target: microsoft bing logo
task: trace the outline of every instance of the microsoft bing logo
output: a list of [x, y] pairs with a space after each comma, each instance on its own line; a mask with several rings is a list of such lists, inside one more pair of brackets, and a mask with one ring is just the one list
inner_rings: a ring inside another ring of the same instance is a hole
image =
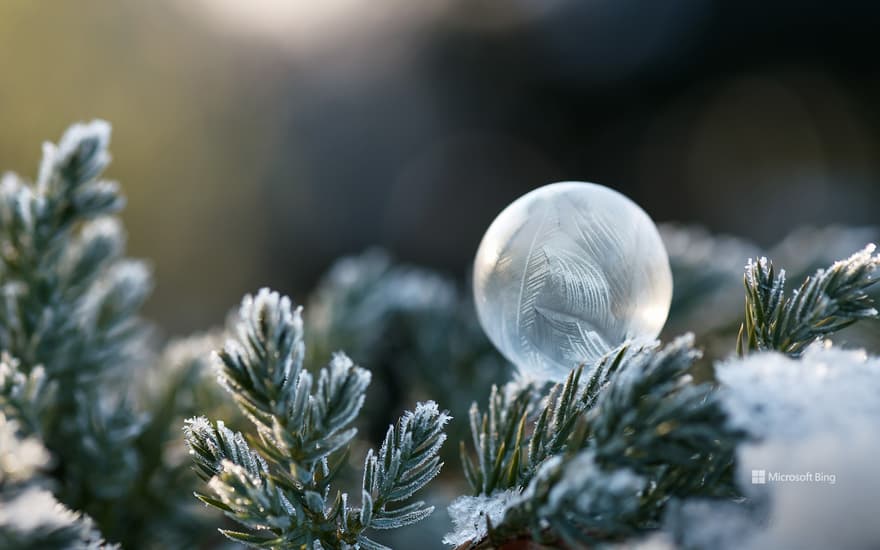
[[759, 470], [751, 470], [751, 480], [752, 484], [766, 484], [767, 480], [766, 479], [766, 470], [761, 469]]

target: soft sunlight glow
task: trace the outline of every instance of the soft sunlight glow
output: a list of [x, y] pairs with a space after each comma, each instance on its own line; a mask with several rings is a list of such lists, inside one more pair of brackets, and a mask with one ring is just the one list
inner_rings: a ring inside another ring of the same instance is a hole
[[415, 2], [400, 0], [386, 0], [378, 10], [376, 3], [365, 0], [335, 0], [324, 2], [316, 2], [309, 0], [251, 0], [247, 2], [236, 0], [199, 0], [194, 3], [180, 2], [185, 9], [197, 9], [199, 13], [213, 18], [229, 30], [269, 38], [285, 46], [298, 50], [348, 41], [352, 38], [380, 30], [385, 30], [423, 19], [435, 13], [445, 2], [441, 0], [430, 0]]

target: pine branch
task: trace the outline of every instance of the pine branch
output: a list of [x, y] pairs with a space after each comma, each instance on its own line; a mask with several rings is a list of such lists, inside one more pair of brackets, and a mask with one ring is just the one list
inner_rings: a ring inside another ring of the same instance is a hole
[[507, 509], [500, 524], [491, 528], [487, 537], [497, 545], [527, 535], [534, 541], [569, 548], [580, 548], [587, 544], [600, 544], [621, 539], [636, 532], [640, 520], [644, 513], [639, 496], [648, 486], [646, 479], [625, 468], [608, 471], [599, 466], [592, 451], [586, 450], [575, 454], [557, 455], [543, 463], [517, 503]]
[[442, 466], [437, 454], [445, 438], [443, 428], [450, 418], [432, 402], [417, 405], [415, 411], [406, 413], [389, 431], [378, 453], [371, 451], [366, 455], [361, 507], [350, 506], [347, 494], [337, 491], [330, 501], [331, 483], [344, 463], [356, 430], [351, 425], [361, 408], [370, 373], [354, 365], [344, 354], [338, 353], [320, 372], [313, 392], [313, 376], [303, 368], [304, 347], [301, 308], [294, 309], [289, 299], [263, 288], [255, 297], [246, 296], [241, 306], [236, 339], [230, 341], [218, 355], [219, 382], [228, 389], [236, 403], [254, 424], [258, 434], [248, 443], [242, 435], [202, 418], [188, 420], [184, 431], [198, 473], [216, 496], [198, 495], [201, 500], [243, 525], [248, 531], [221, 531], [229, 538], [258, 548], [339, 548], [357, 544], [364, 548], [383, 548], [364, 534], [367, 529], [390, 529], [414, 523], [430, 514], [433, 509], [417, 502], [396, 509], [388, 506], [403, 502], [434, 478]]
[[103, 548], [109, 550], [117, 547], [105, 543], [89, 517], [71, 511], [58, 502], [52, 494], [44, 488], [47, 482], [42, 473], [50, 461], [50, 455], [38, 438], [31, 436], [22, 436], [20, 426], [17, 421], [9, 418], [0, 410], [0, 513], [0, 548]]
[[[38, 181], [33, 187], [12, 174], [4, 176], [0, 191], [0, 237], [4, 245], [0, 254], [3, 265], [2, 280], [5, 299], [0, 307], [0, 347], [20, 359], [26, 371], [42, 364], [52, 378], [93, 376], [112, 367], [127, 364], [140, 339], [139, 324], [133, 316], [149, 292], [149, 276], [144, 265], [121, 259], [124, 239], [120, 225], [109, 216], [119, 211], [124, 203], [116, 184], [97, 179], [108, 162], [109, 125], [101, 120], [85, 125], [74, 125], [64, 135], [58, 145], [46, 144]], [[72, 397], [72, 392], [63, 392], [58, 398]]]
[[106, 543], [96, 528], [92, 519], [88, 516], [72, 511], [57, 501], [50, 491], [34, 487], [30, 487], [9, 498], [0, 498], [0, 507], [4, 511], [0, 520], [0, 547], [20, 549], [49, 549], [59, 548], [70, 549], [119, 550], [121, 546]]
[[645, 348], [637, 347], [633, 350], [627, 344], [611, 351], [596, 362], [588, 383], [581, 385], [581, 378], [585, 365], [580, 365], [571, 372], [562, 386], [558, 385], [552, 390], [545, 406], [535, 424], [529, 447], [529, 461], [527, 473], [521, 481], [527, 483], [546, 459], [564, 452], [574, 443], [576, 447], [583, 444], [576, 432], [576, 424], [581, 417], [594, 406], [600, 393], [630, 355], [641, 352]]
[[435, 403], [430, 402], [418, 405], [414, 412], [406, 412], [395, 427], [391, 426], [379, 451], [375, 454], [370, 449], [365, 460], [362, 487], [363, 491], [364, 510], [370, 510], [369, 515], [361, 518], [362, 523], [375, 529], [392, 529], [412, 524], [426, 517], [433, 511], [433, 507], [424, 507], [424, 503], [418, 502], [393, 510], [387, 510], [387, 504], [403, 502], [426, 485], [439, 473], [442, 466], [438, 453], [446, 438], [443, 429], [450, 418], [446, 413], [439, 411]]
[[[726, 418], [709, 385], [693, 385], [688, 372], [699, 355], [690, 336], [679, 338], [662, 348], [617, 349], [599, 362], [587, 383], [580, 382], [583, 366], [573, 370], [564, 384], [554, 387], [534, 423], [527, 464], [520, 466], [517, 479], [504, 485], [496, 483], [490, 490], [525, 487], [521, 497], [507, 508], [500, 523], [487, 529], [487, 536], [495, 545], [528, 534], [537, 542], [565, 542], [573, 546], [614, 538], [654, 527], [666, 505], [673, 497], [696, 496], [728, 496], [736, 494], [730, 476], [734, 449], [741, 435], [726, 428]], [[474, 477], [513, 467], [513, 456], [496, 452], [502, 436], [514, 422], [505, 421], [501, 430], [490, 428], [491, 422], [486, 419], [476, 432], [482, 446], [481, 465], [496, 460], [490, 469], [480, 468]], [[521, 444], [525, 437], [520, 434], [514, 440]], [[494, 446], [495, 454], [484, 456]], [[483, 541], [472, 541], [475, 548]]]
[[512, 382], [500, 391], [497, 386], [492, 386], [487, 413], [481, 414], [476, 403], [472, 404], [469, 416], [474, 450], [478, 453], [476, 465], [468, 455], [464, 441], [460, 442], [461, 461], [464, 469], [465, 476], [475, 495], [488, 495], [495, 491], [516, 485], [520, 480], [524, 441], [524, 431], [533, 397], [533, 388], [529, 385], [524, 386]]
[[526, 524], [538, 539], [562, 540], [572, 545], [608, 540], [655, 527], [666, 504], [674, 497], [699, 496], [729, 496], [736, 493], [729, 477], [738, 435], [726, 428], [726, 419], [709, 386], [690, 383], [687, 371], [699, 354], [693, 347], [692, 337], [682, 337], [661, 349], [644, 350], [629, 357], [602, 391], [577, 431], [584, 450], [577, 452], [574, 445], [569, 448], [567, 460], [560, 454], [545, 462], [527, 488], [519, 505], [512, 507], [497, 530], [517, 532]]
[[26, 433], [42, 436], [42, 426], [41, 413], [51, 399], [55, 387], [47, 383], [44, 369], [40, 367], [33, 368], [27, 375], [22, 371], [20, 361], [10, 356], [4, 352], [0, 358], [0, 410], [8, 418], [23, 424]]
[[[167, 452], [173, 446], [168, 424], [179, 417], [174, 400], [147, 415], [130, 400], [145, 377], [138, 371], [147, 361], [147, 327], [137, 313], [151, 290], [150, 274], [144, 263], [125, 258], [125, 235], [121, 223], [115, 217], [125, 202], [116, 183], [101, 179], [109, 160], [110, 126], [104, 121], [73, 125], [56, 145], [46, 144], [35, 184], [13, 174], [4, 175], [0, 184], [0, 348], [4, 353], [0, 374], [0, 410], [18, 421], [23, 434], [39, 437], [54, 459], [50, 474], [58, 500], [93, 517], [107, 537], [132, 545], [189, 545], [200, 536], [199, 523], [183, 503], [191, 503], [189, 485], [181, 482]], [[178, 389], [183, 395], [192, 389], [185, 382]]]
[[242, 303], [237, 339], [229, 342], [218, 355], [220, 362], [220, 383], [226, 387], [242, 410], [255, 423], [263, 443], [261, 450], [280, 460], [287, 460], [302, 464], [309, 473], [316, 463], [349, 443], [357, 431], [350, 426], [364, 402], [364, 394], [370, 379], [370, 372], [355, 366], [343, 353], [336, 354], [327, 367], [321, 369], [316, 392], [311, 393], [313, 376], [303, 369], [304, 348], [301, 309], [292, 310], [290, 300], [264, 289], [254, 298], [247, 296]]
[[[198, 474], [217, 495], [218, 499], [202, 494], [195, 495], [205, 503], [221, 510], [240, 523], [256, 531], [264, 531], [261, 536], [250, 536], [251, 540], [259, 540], [262, 547], [273, 547], [292, 542], [289, 532], [296, 529], [298, 521], [302, 521], [285, 495], [276, 485], [270, 474], [269, 465], [261, 456], [249, 447], [241, 433], [234, 433], [223, 425], [222, 421], [213, 424], [203, 417], [189, 419], [185, 426], [185, 434]], [[231, 538], [245, 543], [235, 532], [223, 532]], [[277, 532], [269, 532], [262, 528], [266, 525], [272, 525]]]
[[878, 317], [867, 290], [877, 281], [874, 275], [880, 261], [880, 256], [874, 254], [875, 246], [870, 245], [845, 260], [841, 260], [809, 277], [789, 296], [785, 295], [785, 270], [776, 271], [771, 261], [763, 257], [756, 261], [749, 260], [744, 280], [746, 291], [746, 315], [737, 340], [737, 350], [740, 356], [746, 351], [759, 350], [777, 350], [794, 357], [799, 356], [808, 345], [818, 339], [849, 326], [859, 320]]
[[116, 500], [130, 496], [137, 486], [141, 460], [134, 447], [145, 420], [123, 399], [107, 399], [111, 395], [118, 395], [125, 376], [144, 356], [145, 329], [137, 314], [150, 289], [149, 272], [142, 263], [124, 259], [124, 237], [121, 225], [112, 216], [125, 204], [116, 183], [99, 179], [109, 160], [110, 126], [104, 121], [73, 125], [56, 145], [46, 143], [36, 184], [29, 184], [14, 174], [3, 175], [0, 192], [0, 348], [18, 361], [16, 368], [20, 375], [52, 391], [24, 399], [22, 391], [12, 390], [2, 398], [5, 411], [21, 421], [28, 433], [39, 435], [58, 463], [53, 473], [64, 474], [63, 483], [59, 484], [59, 500], [74, 508], [85, 508], [111, 536], [143, 537], [125, 525], [130, 522]]
[[584, 435], [588, 448], [594, 450], [596, 462], [606, 469], [628, 468], [648, 479], [651, 489], [642, 496], [642, 507], [652, 519], [670, 497], [692, 495], [716, 496], [731, 494], [731, 486], [727, 477], [733, 458], [732, 450], [741, 437], [727, 428], [726, 417], [715, 396], [714, 387], [709, 384], [693, 384], [688, 370], [701, 353], [693, 347], [693, 336], [680, 337], [661, 348], [633, 354], [601, 393], [586, 419]]
[[514, 381], [502, 390], [492, 387], [487, 413], [481, 414], [476, 403], [471, 406], [470, 421], [474, 451], [478, 454], [476, 464], [469, 457], [463, 441], [461, 445], [461, 459], [466, 477], [475, 495], [491, 495], [494, 491], [526, 486], [543, 461], [566, 450], [571, 442], [579, 418], [594, 405], [600, 391], [633, 351], [627, 345], [606, 354], [594, 365], [588, 383], [580, 383], [586, 365], [575, 367], [563, 383], [555, 385], [540, 403], [536, 388], [530, 385], [523, 386]]

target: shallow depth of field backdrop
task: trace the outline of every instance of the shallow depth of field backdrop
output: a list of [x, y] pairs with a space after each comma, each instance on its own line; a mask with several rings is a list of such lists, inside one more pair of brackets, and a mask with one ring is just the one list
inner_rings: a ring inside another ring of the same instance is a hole
[[604, 0], [449, 0], [369, 2], [362, 1], [236, 0], [47, 3], [12, 0], [0, 4], [0, 167], [32, 175], [43, 139], [56, 139], [70, 122], [101, 117], [114, 123], [113, 163], [107, 175], [121, 181], [130, 204], [125, 212], [131, 255], [151, 260], [158, 284], [146, 312], [170, 336], [216, 325], [243, 293], [267, 284], [301, 299], [333, 259], [378, 243], [400, 258], [464, 276], [484, 229], [501, 208], [528, 189], [560, 179], [593, 180], [628, 194], [658, 221], [699, 222], [718, 232], [732, 232], [769, 245], [801, 224], [873, 224], [880, 191], [880, 76], [875, 47], [880, 8], [840, 4], [824, 8], [784, 4], [701, 2], [623, 3]]
[[[880, 173], [880, 69], [876, 54], [880, 8], [855, 3], [823, 8], [784, 3], [658, 1], [629, 4], [610, 0], [331, 0], [190, 0], [41, 2], [9, 0], [0, 3], [0, 169], [34, 175], [42, 140], [56, 140], [71, 122], [103, 118], [113, 123], [111, 178], [119, 180], [129, 203], [124, 213], [131, 255], [151, 262], [157, 286], [145, 310], [163, 340], [218, 326], [243, 294], [268, 285], [302, 302], [334, 260], [378, 244], [400, 260], [436, 269], [464, 282], [483, 231], [502, 208], [530, 189], [561, 179], [594, 181], [626, 193], [656, 220], [702, 224], [714, 233], [733, 233], [767, 247], [800, 226], [877, 225]], [[434, 525], [407, 532], [434, 548], [449, 525], [441, 502]], [[385, 427], [400, 411], [384, 411], [369, 424]], [[458, 460], [446, 461], [447, 480], [460, 477]], [[445, 499], [461, 490], [436, 484]], [[461, 430], [447, 443], [452, 456]]]

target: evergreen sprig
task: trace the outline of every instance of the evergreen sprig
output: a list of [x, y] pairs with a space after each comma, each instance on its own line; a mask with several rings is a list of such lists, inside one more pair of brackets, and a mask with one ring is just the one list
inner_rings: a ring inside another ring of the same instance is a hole
[[594, 450], [596, 463], [607, 469], [628, 468], [647, 479], [651, 488], [641, 495], [644, 521], [654, 521], [668, 499], [675, 496], [728, 496], [734, 493], [728, 476], [733, 462], [733, 450], [741, 435], [727, 428], [726, 415], [716, 399], [714, 386], [707, 383], [695, 384], [688, 371], [701, 353], [696, 349], [691, 334], [678, 338], [660, 348], [646, 349], [634, 354], [624, 363], [602, 391], [587, 416], [583, 436], [587, 448]]
[[[508, 508], [500, 524], [489, 528], [489, 541], [495, 544], [530, 533], [534, 540], [583, 543], [655, 527], [667, 502], [675, 496], [728, 496], [736, 494], [730, 476], [734, 449], [740, 435], [725, 428], [725, 415], [715, 399], [712, 386], [693, 383], [688, 372], [700, 354], [693, 346], [693, 337], [684, 336], [665, 346], [622, 347], [602, 358], [594, 368], [588, 383], [581, 382], [584, 365], [573, 370], [564, 383], [554, 387], [540, 410], [530, 434], [523, 429], [525, 414], [523, 405], [516, 398], [507, 402], [497, 398], [480, 425], [475, 425], [475, 438], [479, 443], [479, 467], [466, 460], [465, 467], [469, 479], [480, 481], [488, 477], [493, 483], [471, 486], [480, 495], [506, 488], [525, 488], [520, 500]], [[519, 452], [498, 452], [510, 440], [518, 449], [529, 436], [528, 460], [518, 464]], [[622, 493], [621, 487], [639, 487]], [[493, 425], [492, 416], [502, 421]], [[475, 548], [487, 541], [475, 541]]]
[[19, 420], [26, 434], [39, 436], [57, 461], [52, 474], [64, 474], [58, 485], [58, 498], [72, 508], [85, 510], [114, 538], [130, 535], [141, 538], [118, 500], [130, 497], [138, 488], [142, 459], [134, 445], [145, 424], [145, 418], [120, 397], [128, 368], [134, 367], [143, 356], [145, 326], [136, 314], [151, 288], [145, 264], [124, 258], [124, 235], [120, 224], [113, 216], [125, 205], [117, 184], [100, 178], [109, 161], [110, 126], [104, 121], [73, 125], [57, 144], [45, 143], [38, 177], [33, 185], [13, 174], [3, 175], [0, 191], [0, 344], [8, 368], [14, 363], [17, 374], [5, 376], [3, 403], [8, 415]]
[[417, 405], [414, 412], [405, 412], [396, 426], [390, 426], [379, 452], [368, 451], [365, 461], [362, 486], [363, 494], [363, 506], [360, 520], [363, 525], [378, 529], [392, 529], [412, 524], [428, 516], [434, 508], [417, 502], [391, 510], [386, 508], [387, 504], [405, 501], [432, 480], [440, 471], [442, 467], [438, 453], [446, 438], [442, 430], [450, 418], [432, 402]]
[[499, 525], [489, 527], [487, 539], [473, 544], [470, 548], [496, 548], [516, 538], [526, 538], [547, 544], [557, 545], [561, 542], [572, 548], [617, 540], [636, 532], [644, 511], [639, 497], [649, 486], [645, 478], [626, 468], [607, 471], [598, 465], [593, 450], [585, 450], [578, 452], [555, 455], [543, 463], [516, 503], [507, 508]]
[[230, 341], [218, 355], [221, 364], [220, 381], [228, 390], [236, 402], [255, 424], [260, 434], [281, 447], [269, 446], [262, 451], [280, 455], [276, 458], [286, 457], [305, 466], [300, 472], [311, 471], [316, 462], [349, 443], [357, 431], [349, 426], [361, 410], [371, 373], [356, 366], [342, 353], [335, 354], [327, 367], [321, 369], [316, 390], [312, 395], [313, 375], [303, 369], [304, 348], [301, 309], [292, 310], [289, 298], [264, 290], [254, 298], [247, 296], [242, 303], [237, 339]]
[[[60, 503], [90, 516], [106, 537], [130, 547], [191, 547], [203, 535], [185, 478], [178, 476], [171, 425], [180, 416], [175, 398], [145, 403], [140, 382], [149, 358], [147, 326], [138, 313], [151, 289], [150, 272], [144, 263], [125, 257], [125, 232], [116, 215], [125, 203], [117, 183], [101, 178], [109, 162], [110, 125], [103, 121], [71, 125], [57, 144], [45, 143], [38, 175], [33, 184], [14, 174], [4, 174], [0, 183], [0, 390], [0, 411], [17, 422], [22, 437], [37, 437], [53, 457], [45, 476]], [[171, 396], [191, 393], [193, 380], [181, 379]]]
[[737, 339], [737, 351], [739, 355], [752, 350], [776, 350], [795, 357], [799, 356], [808, 345], [818, 339], [851, 325], [861, 319], [876, 318], [877, 314], [868, 291], [876, 281], [875, 272], [880, 264], [880, 255], [874, 255], [875, 245], [869, 245], [862, 250], [806, 278], [799, 288], [790, 295], [785, 294], [785, 270], [776, 271], [772, 262], [765, 257], [747, 263], [744, 281], [746, 292], [746, 314]]
[[432, 402], [419, 404], [414, 411], [405, 413], [396, 425], [390, 427], [378, 454], [370, 449], [365, 460], [361, 506], [351, 505], [347, 494], [339, 491], [331, 498], [331, 482], [345, 462], [356, 429], [350, 426], [361, 409], [370, 375], [341, 353], [335, 354], [328, 365], [319, 371], [314, 391], [312, 374], [303, 369], [304, 347], [301, 308], [293, 308], [290, 299], [264, 288], [255, 297], [247, 296], [242, 302], [236, 336], [218, 354], [219, 380], [257, 429], [249, 444], [241, 434], [203, 418], [189, 419], [184, 430], [198, 473], [216, 496], [196, 495], [245, 527], [247, 531], [221, 530], [229, 538], [258, 548], [342, 548], [355, 545], [365, 548], [385, 548], [365, 535], [366, 529], [391, 529], [415, 523], [433, 511], [419, 502], [392, 508], [417, 492], [436, 476], [442, 466], [437, 454], [445, 438], [443, 428], [450, 418]]
[[9, 417], [0, 409], [0, 494], [0, 547], [22, 549], [62, 548], [69, 549], [102, 549], [111, 550], [119, 547], [105, 543], [90, 517], [69, 510], [56, 500], [52, 493], [45, 488], [47, 481], [42, 474], [50, 461], [50, 454], [36, 436], [25, 436], [18, 421]]
[[511, 383], [501, 390], [496, 386], [492, 386], [487, 412], [481, 414], [477, 404], [473, 402], [469, 416], [473, 447], [477, 454], [476, 464], [471, 460], [464, 441], [460, 441], [460, 456], [465, 476], [474, 494], [490, 494], [496, 490], [519, 485], [521, 473], [525, 429], [532, 398], [532, 387]]
[[[149, 292], [149, 276], [143, 264], [121, 258], [124, 239], [120, 225], [109, 216], [119, 211], [124, 203], [116, 183], [98, 179], [108, 161], [109, 126], [101, 120], [88, 124], [72, 126], [64, 135], [58, 145], [46, 144], [37, 182], [31, 186], [10, 173], [4, 176], [0, 191], [0, 236], [4, 245], [1, 252], [4, 298], [0, 311], [0, 347], [22, 362], [26, 371], [42, 364], [52, 378], [80, 378], [99, 375], [112, 368], [130, 363], [134, 346], [138, 344], [140, 324], [134, 314]], [[58, 399], [73, 401], [74, 391], [63, 391]]]
[[28, 434], [41, 435], [42, 429], [41, 413], [52, 396], [54, 387], [50, 387], [46, 379], [45, 371], [40, 365], [26, 374], [22, 371], [20, 362], [4, 352], [0, 357], [0, 409], [7, 418], [21, 423]]
[[563, 383], [554, 385], [543, 400], [534, 385], [513, 382], [501, 389], [493, 385], [486, 413], [481, 413], [477, 404], [473, 403], [469, 414], [473, 448], [477, 455], [476, 463], [469, 457], [464, 441], [460, 445], [461, 457], [465, 475], [475, 495], [488, 495], [495, 491], [526, 485], [544, 460], [566, 450], [574, 433], [578, 419], [593, 406], [600, 391], [632, 351], [629, 346], [624, 346], [604, 356], [593, 365], [589, 381], [582, 385], [581, 380], [586, 365], [575, 367]]

